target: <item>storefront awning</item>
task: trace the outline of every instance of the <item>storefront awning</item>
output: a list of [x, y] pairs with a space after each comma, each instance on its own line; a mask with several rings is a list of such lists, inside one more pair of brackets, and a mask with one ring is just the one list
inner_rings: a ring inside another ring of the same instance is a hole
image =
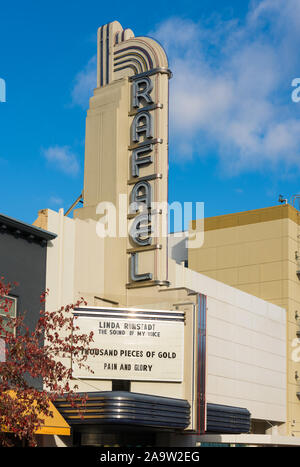
[[[64, 398], [61, 398], [55, 401], [55, 405], [71, 426], [92, 424], [100, 426], [114, 425], [121, 429], [121, 427], [134, 427], [140, 429], [151, 429], [155, 430], [172, 429], [183, 430], [188, 427], [190, 420], [190, 404], [185, 400], [153, 395], [121, 391], [104, 391], [102, 392], [89, 392], [85, 407], [80, 416], [76, 407], [72, 407], [71, 403]], [[78, 393], [79, 397], [85, 393]]]
[[36, 434], [59, 435], [70, 436], [70, 426], [59, 412], [50, 401], [50, 409], [54, 417], [45, 417], [41, 416], [41, 419], [43, 419], [44, 423], [40, 428], [35, 431]]
[[[44, 423], [36, 431], [35, 429], [35, 434], [50, 435], [70, 436], [71, 432], [70, 426], [63, 417], [60, 413], [55, 407], [51, 401], [49, 401], [49, 408], [53, 415], [53, 417], [49, 416], [45, 416], [42, 414], [40, 414], [40, 418]], [[1, 427], [0, 431], [5, 432], [9, 432], [5, 427]], [[14, 393], [11, 390], [10, 393]]]

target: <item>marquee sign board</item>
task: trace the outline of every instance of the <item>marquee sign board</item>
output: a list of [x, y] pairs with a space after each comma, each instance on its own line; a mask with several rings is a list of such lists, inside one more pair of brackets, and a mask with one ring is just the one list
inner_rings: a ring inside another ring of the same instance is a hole
[[184, 330], [184, 313], [176, 311], [152, 310], [145, 310], [129, 308], [99, 308], [83, 307], [74, 310], [74, 314], [77, 318], [75, 325], [80, 327], [80, 332], [90, 333], [92, 330], [94, 340], [84, 352], [87, 356], [87, 363], [94, 372], [93, 374], [86, 369], [80, 368], [73, 362], [73, 377], [85, 379], [111, 379], [150, 381], [183, 382]]

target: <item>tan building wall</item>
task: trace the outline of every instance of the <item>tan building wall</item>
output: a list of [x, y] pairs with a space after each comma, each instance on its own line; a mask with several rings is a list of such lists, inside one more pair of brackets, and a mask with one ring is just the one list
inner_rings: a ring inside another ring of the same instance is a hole
[[[299, 237], [300, 232], [298, 211], [290, 205], [282, 205], [273, 207], [246, 212], [215, 217], [205, 219], [204, 225], [205, 233], [203, 246], [198, 249], [188, 249], [188, 262], [189, 268], [285, 308], [287, 312], [287, 382], [288, 386], [287, 395], [287, 433], [300, 436], [300, 402], [297, 397], [298, 384], [294, 373], [299, 370], [299, 363], [294, 361], [292, 357], [297, 349], [296, 332], [298, 328], [295, 314], [300, 306], [300, 284], [296, 272], [299, 268], [295, 253], [300, 250]], [[192, 223], [191, 228], [197, 229], [197, 221]]]

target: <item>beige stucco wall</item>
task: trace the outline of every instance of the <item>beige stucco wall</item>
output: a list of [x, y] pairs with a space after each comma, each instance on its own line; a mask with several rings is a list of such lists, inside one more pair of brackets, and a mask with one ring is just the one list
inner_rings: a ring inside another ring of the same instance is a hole
[[206, 397], [208, 402], [244, 407], [250, 409], [252, 419], [280, 421], [285, 422], [286, 416], [286, 311], [280, 307], [271, 304], [256, 297], [184, 267], [173, 263], [172, 274], [172, 283], [174, 287], [182, 285], [207, 295], [207, 376]]

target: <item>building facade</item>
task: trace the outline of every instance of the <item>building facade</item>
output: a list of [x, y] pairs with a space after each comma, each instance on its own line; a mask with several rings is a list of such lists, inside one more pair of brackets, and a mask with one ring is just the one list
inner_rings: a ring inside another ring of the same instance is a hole
[[0, 213], [0, 276], [4, 278], [5, 283], [12, 283], [11, 298], [13, 302], [12, 312], [16, 317], [18, 313], [23, 316], [26, 311], [25, 323], [28, 327], [32, 331], [38, 319], [41, 307], [40, 298], [41, 294], [46, 290], [46, 273], [47, 245], [49, 241], [54, 239], [56, 235], [36, 227], [4, 215]]
[[[28, 224], [0, 213], [0, 276], [4, 284], [11, 285], [8, 297], [10, 304], [9, 316], [17, 318], [24, 315], [24, 325], [32, 332], [35, 328], [40, 315], [40, 311], [43, 307], [40, 301], [41, 294], [46, 291], [46, 273], [47, 251], [48, 242], [55, 239], [56, 235], [40, 228]], [[53, 417], [46, 417], [42, 415], [43, 426], [35, 431], [39, 443], [43, 442], [43, 436], [70, 434], [70, 427], [50, 401]], [[43, 384], [42, 378], [32, 378], [26, 374], [26, 381], [32, 386], [42, 390]], [[6, 358], [5, 349], [5, 341], [0, 337], [0, 362], [4, 362]], [[11, 435], [13, 443], [21, 446], [22, 442]], [[4, 316], [4, 326], [7, 313], [0, 306], [0, 315]], [[6, 432], [5, 426], [0, 429]], [[0, 299], [4, 302], [4, 296]]]
[[[287, 315], [287, 421], [285, 428], [287, 435], [300, 436], [300, 410], [298, 376], [299, 369], [298, 342], [300, 293], [299, 278], [299, 212], [295, 207], [288, 204], [283, 204], [277, 206], [205, 219], [205, 241], [202, 249], [188, 250], [188, 263], [190, 268], [286, 309]], [[197, 228], [197, 222], [192, 226]]]
[[[168, 235], [168, 85], [171, 74], [165, 52], [157, 42], [147, 37], [138, 37], [115, 21], [98, 29], [98, 82], [87, 113], [86, 128], [84, 185], [81, 197], [84, 206], [73, 210], [73, 217], [47, 209], [40, 211], [35, 225], [56, 234], [47, 251], [46, 280], [48, 309], [55, 309], [84, 297], [88, 305], [74, 310], [82, 329], [95, 331], [95, 341], [88, 353], [88, 361], [95, 371], [93, 375], [79, 371], [72, 362], [74, 382], [79, 385], [79, 391], [88, 394], [88, 406], [83, 420], [62, 401], [57, 401], [58, 408], [72, 428], [73, 437], [48, 439], [58, 445], [112, 445], [195, 446], [205, 442], [237, 443], [254, 444], [285, 444], [293, 444], [294, 440], [281, 431], [287, 420], [286, 383], [286, 310], [279, 304], [274, 304], [190, 268], [190, 252], [176, 241]], [[201, 252], [202, 235], [199, 231], [198, 244]], [[185, 256], [180, 265], [181, 251]]]

